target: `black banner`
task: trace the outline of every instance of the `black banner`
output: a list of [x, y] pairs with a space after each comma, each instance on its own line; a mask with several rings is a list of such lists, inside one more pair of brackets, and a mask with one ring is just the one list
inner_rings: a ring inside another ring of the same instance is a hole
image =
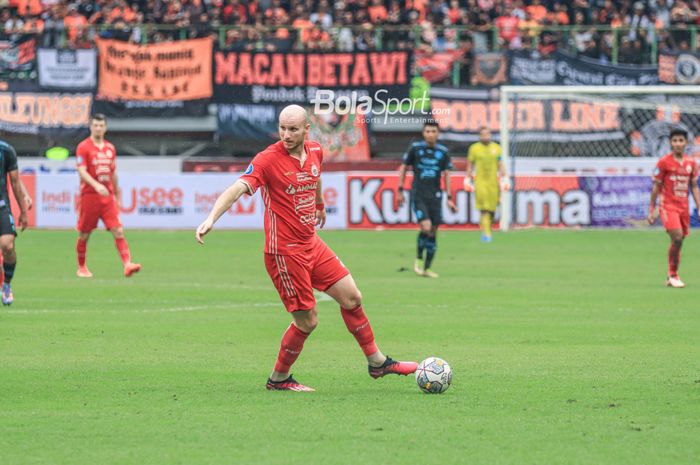
[[308, 104], [314, 99], [317, 90], [356, 91], [371, 96], [381, 88], [393, 97], [404, 98], [409, 96], [411, 54], [407, 51], [356, 53], [281, 53], [225, 51], [221, 50], [214, 53], [214, 100], [219, 103], [287, 104], [291, 103]]
[[658, 68], [654, 66], [624, 65], [614, 65], [583, 57], [576, 57], [558, 50], [544, 58], [535, 53], [523, 51], [510, 51], [509, 56], [508, 74], [510, 83], [514, 85], [603, 85], [607, 86], [626, 85], [651, 85], [659, 82]]
[[118, 101], [98, 100], [96, 99], [94, 103], [94, 111], [98, 113], [102, 113], [107, 116], [121, 118], [136, 117], [157, 118], [161, 117], [165, 118], [182, 116], [201, 117], [208, 115], [208, 109], [209, 99], [202, 100], [184, 101], [179, 100], [173, 101]]
[[659, 68], [658, 66], [659, 79], [662, 83], [671, 84], [692, 85], [696, 85], [700, 84], [700, 53], [687, 51], [683, 52], [664, 50], [659, 55]]
[[280, 109], [274, 105], [218, 104], [217, 122], [218, 134], [225, 136], [229, 136], [236, 139], [261, 141], [267, 143], [271, 143], [278, 139], [278, 128], [277, 119]]

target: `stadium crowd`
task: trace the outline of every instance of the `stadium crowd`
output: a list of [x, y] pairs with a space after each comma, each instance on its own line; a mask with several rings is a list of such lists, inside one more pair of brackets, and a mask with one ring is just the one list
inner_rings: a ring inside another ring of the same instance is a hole
[[308, 0], [0, 0], [4, 40], [30, 34], [40, 35], [42, 46], [89, 47], [96, 34], [135, 42], [156, 41], [203, 36], [217, 32], [221, 26], [240, 26], [227, 29], [222, 40], [228, 47], [247, 49], [337, 49], [342, 50], [403, 49], [417, 46], [436, 51], [465, 47], [477, 52], [496, 48], [525, 49], [536, 47], [542, 54], [561, 47], [605, 62], [611, 59], [613, 46], [618, 45], [618, 60], [625, 63], [639, 63], [648, 58], [653, 42], [658, 42], [658, 49], [692, 49], [690, 26], [700, 24], [700, 0], [502, 0]]

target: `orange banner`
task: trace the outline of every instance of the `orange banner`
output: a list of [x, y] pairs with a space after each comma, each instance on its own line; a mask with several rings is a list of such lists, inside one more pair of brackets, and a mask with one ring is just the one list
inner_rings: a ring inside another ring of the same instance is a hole
[[99, 55], [99, 75], [98, 98], [110, 100], [163, 101], [194, 100], [212, 97], [212, 52], [213, 44], [211, 38], [186, 40], [145, 45], [137, 45], [109, 39], [96, 39]]

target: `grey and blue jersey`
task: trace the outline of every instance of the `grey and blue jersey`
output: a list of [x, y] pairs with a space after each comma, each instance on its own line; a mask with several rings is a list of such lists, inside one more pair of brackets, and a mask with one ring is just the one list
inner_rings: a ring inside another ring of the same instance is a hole
[[438, 143], [431, 147], [424, 141], [413, 143], [403, 157], [403, 165], [412, 166], [414, 174], [412, 188], [412, 195], [419, 197], [435, 198], [440, 196], [441, 188], [441, 178], [442, 172], [453, 168], [448, 151], [447, 147]]

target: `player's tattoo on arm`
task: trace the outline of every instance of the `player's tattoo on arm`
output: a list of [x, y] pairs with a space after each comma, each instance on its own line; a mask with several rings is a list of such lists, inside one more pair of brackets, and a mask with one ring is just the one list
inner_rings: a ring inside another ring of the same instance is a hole
[[654, 181], [653, 187], [651, 192], [650, 201], [650, 210], [652, 210], [656, 207], [656, 203], [658, 195], [660, 192], [661, 186], [663, 184], [659, 181]]
[[322, 188], [322, 182], [321, 178], [319, 178], [316, 191], [315, 201], [316, 205], [319, 205], [324, 203]]
[[407, 165], [403, 163], [402, 163], [399, 170], [398, 183], [399, 190], [400, 189], [402, 189], [404, 184], [405, 179], [407, 170]]

